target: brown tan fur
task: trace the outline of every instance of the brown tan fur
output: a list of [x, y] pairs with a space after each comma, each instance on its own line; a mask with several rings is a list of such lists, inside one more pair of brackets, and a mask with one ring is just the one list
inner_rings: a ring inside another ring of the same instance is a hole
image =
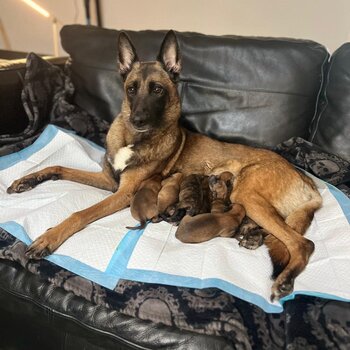
[[[212, 173], [209, 168], [222, 168], [219, 172], [230, 171], [235, 175], [234, 187], [229, 200], [234, 204], [230, 214], [236, 215], [236, 221], [242, 220], [242, 210], [236, 209], [243, 207], [250, 218], [270, 233], [288, 249], [289, 261], [272, 286], [272, 299], [288, 294], [292, 290], [294, 278], [304, 269], [314, 249], [314, 244], [302, 235], [312, 220], [313, 214], [322, 204], [321, 198], [311, 180], [302, 175], [280, 156], [270, 151], [237, 144], [224, 143], [184, 129], [179, 126], [180, 112], [180, 101], [175, 82], [181, 68], [181, 59], [175, 34], [169, 31], [162, 44], [157, 62], [140, 62], [132, 44], [124, 32], [119, 37], [119, 68], [125, 83], [125, 96], [120, 114], [112, 124], [107, 136], [107, 153], [105, 167], [102, 173], [96, 174], [60, 167], [51, 167], [14, 181], [7, 193], [20, 192], [33, 188], [39, 183], [53, 178], [76, 181], [117, 192], [104, 200], [88, 208], [75, 213], [58, 225], [50, 229], [32, 243], [26, 254], [31, 258], [40, 258], [54, 251], [69, 237], [93, 221], [115, 212], [128, 206], [140, 183], [154, 174], [161, 172], [165, 178], [172, 173], [179, 172], [186, 176], [194, 173], [208, 175]], [[131, 85], [137, 81], [136, 99], [139, 103], [158, 93], [160, 89], [150, 88], [152, 82], [163, 87], [163, 107], [159, 122], [146, 132], [141, 132], [134, 128], [137, 115], [131, 96], [133, 92]], [[133, 152], [122, 170], [117, 167], [113, 168], [112, 163], [129, 148]]]
[[235, 233], [241, 221], [245, 215], [245, 210], [240, 204], [233, 204], [230, 210], [224, 213], [205, 213], [192, 217], [187, 215], [182, 219], [176, 232], [176, 237], [181, 241], [185, 243], [201, 243], [216, 237], [232, 237]]
[[159, 213], [162, 214], [168, 215], [168, 208], [178, 202], [179, 199], [180, 185], [183, 175], [180, 173], [175, 173], [170, 176], [162, 181], [161, 185], [161, 189], [158, 195], [157, 204]]
[[128, 229], [143, 229], [146, 225], [147, 221], [158, 216], [158, 205], [157, 207], [158, 194], [161, 188], [162, 177], [158, 174], [146, 180], [142, 181], [139, 188], [133, 197], [131, 201], [130, 208], [133, 218], [140, 222], [140, 226], [132, 227], [127, 226]]
[[206, 213], [191, 217], [190, 215], [186, 215], [181, 222], [176, 232], [176, 237], [184, 243], [200, 243], [216, 237], [230, 237], [234, 235], [241, 222], [241, 215], [246, 215], [243, 207], [235, 205], [228, 210], [228, 202], [232, 187], [231, 183], [232, 179], [232, 174], [229, 172], [224, 172], [219, 175], [211, 175], [209, 178], [209, 185], [211, 193], [211, 201], [210, 205], [211, 209], [210, 213]]
[[211, 196], [210, 213], [221, 213], [225, 212], [229, 210], [230, 202], [229, 197], [232, 190], [232, 186], [233, 174], [229, 172], [224, 172], [219, 175], [211, 175], [209, 178], [209, 187], [211, 192]]
[[180, 222], [185, 215], [193, 216], [210, 211], [210, 202], [209, 177], [205, 175], [191, 174], [185, 177], [184, 177], [180, 185], [179, 200], [177, 204], [169, 208], [169, 214], [172, 215], [164, 219], [167, 221], [176, 224]]

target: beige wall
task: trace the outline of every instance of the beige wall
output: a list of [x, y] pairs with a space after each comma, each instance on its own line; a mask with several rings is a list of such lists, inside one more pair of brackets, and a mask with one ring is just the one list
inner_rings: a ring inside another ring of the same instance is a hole
[[[49, 54], [53, 54], [53, 45], [52, 22], [48, 19], [37, 13], [20, 0], [0, 0], [0, 18], [7, 35], [12, 49], [20, 51], [31, 51], [39, 53]], [[48, 11], [56, 16], [63, 24], [74, 23], [84, 23], [83, 0], [34, 0]], [[4, 43], [0, 32], [0, 48], [4, 48]], [[61, 48], [60, 54], [64, 53]]]
[[[350, 40], [350, 0], [217, 0], [213, 1], [197, 0], [135, 0], [131, 1], [109, 0], [101, 0], [105, 27], [122, 29], [167, 29], [171, 28], [181, 31], [196, 31], [211, 34], [226, 34], [304, 38], [315, 40], [327, 46], [329, 50], [333, 51], [343, 43]], [[52, 37], [50, 21], [35, 13], [19, 0], [0, 0], [0, 15], [13, 49], [26, 51], [30, 50], [43, 53], [52, 53]], [[83, 0], [35, 0], [54, 14], [65, 24], [72, 23], [84, 23]], [[0, 36], [0, 47], [4, 46]]]

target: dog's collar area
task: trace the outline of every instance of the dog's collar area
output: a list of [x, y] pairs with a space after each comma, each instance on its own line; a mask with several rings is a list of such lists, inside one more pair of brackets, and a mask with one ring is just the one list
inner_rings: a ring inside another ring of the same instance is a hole
[[184, 130], [185, 129], [180, 128], [181, 132], [180, 137], [181, 135], [181, 140], [179, 146], [175, 152], [176, 153], [171, 154], [169, 158], [170, 160], [164, 169], [163, 168], [162, 175], [163, 177], [167, 177], [176, 163], [180, 156], [184, 148], [185, 143], [186, 139], [186, 134]]

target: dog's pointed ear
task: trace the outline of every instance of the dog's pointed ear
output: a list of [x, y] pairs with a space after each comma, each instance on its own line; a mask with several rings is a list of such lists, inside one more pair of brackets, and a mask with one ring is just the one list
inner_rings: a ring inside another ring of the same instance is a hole
[[157, 60], [163, 64], [165, 69], [175, 82], [181, 70], [181, 56], [179, 46], [175, 32], [171, 29], [166, 35], [162, 43], [159, 54]]
[[124, 32], [120, 32], [118, 39], [118, 55], [119, 71], [124, 81], [126, 77], [131, 70], [134, 63], [138, 61], [138, 59], [136, 51], [130, 39], [126, 33]]

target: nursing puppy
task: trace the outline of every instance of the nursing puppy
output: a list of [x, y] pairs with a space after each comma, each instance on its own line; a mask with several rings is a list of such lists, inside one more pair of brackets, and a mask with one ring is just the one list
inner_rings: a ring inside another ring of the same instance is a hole
[[219, 176], [211, 175], [209, 178], [209, 187], [211, 192], [211, 196], [210, 213], [222, 213], [228, 211], [230, 208], [230, 201], [229, 197], [231, 193], [233, 187], [232, 182], [233, 184], [233, 174], [229, 172], [222, 172]]
[[165, 219], [166, 221], [178, 224], [185, 215], [194, 216], [202, 213], [206, 213], [210, 211], [210, 201], [209, 177], [205, 175], [196, 174], [192, 174], [185, 177], [182, 181], [180, 185], [179, 200], [175, 206], [169, 210], [171, 216]]
[[173, 173], [179, 172], [186, 176], [192, 174], [211, 175], [207, 165], [211, 164], [213, 168], [226, 164], [226, 168], [221, 171], [231, 171], [235, 177], [235, 184], [229, 200], [233, 203], [231, 214], [236, 216], [235, 225], [239, 226], [242, 212], [238, 206], [244, 207], [246, 214], [260, 226], [272, 234], [276, 241], [286, 248], [289, 254], [288, 262], [273, 283], [271, 290], [271, 299], [278, 298], [288, 294], [293, 290], [294, 280], [305, 268], [314, 249], [314, 244], [303, 236], [313, 217], [314, 213], [322, 204], [322, 199], [311, 179], [301, 175], [291, 164], [280, 156], [273, 152], [244, 145], [221, 142], [200, 134], [190, 132], [180, 126], [181, 104], [176, 84], [182, 67], [181, 54], [175, 33], [169, 30], [162, 43], [156, 61], [141, 62], [132, 43], [125, 33], [120, 33], [118, 41], [118, 56], [119, 70], [123, 80], [125, 95], [120, 113], [111, 126], [107, 135], [105, 164], [102, 171], [97, 173], [58, 166], [53, 166], [43, 169], [14, 181], [6, 191], [10, 194], [30, 190], [39, 184], [50, 179], [75, 181], [114, 192], [111, 196], [90, 207], [75, 213], [56, 226], [47, 230], [30, 245], [26, 253], [29, 258], [39, 259], [52, 253], [66, 240], [92, 222], [129, 206], [134, 194], [142, 181], [160, 172], [164, 178]]
[[231, 193], [232, 185], [232, 174], [228, 172], [224, 172], [218, 176], [210, 176], [209, 181], [212, 201], [211, 202], [211, 212], [202, 214], [192, 217], [187, 215], [182, 219], [176, 232], [176, 237], [184, 243], [200, 243], [216, 237], [230, 237], [234, 236], [238, 226], [245, 215], [245, 211], [243, 207], [237, 204], [229, 205], [228, 200]]
[[165, 216], [165, 217], [170, 215], [169, 211], [169, 207], [171, 207], [177, 203], [179, 199], [180, 185], [183, 175], [180, 173], [175, 173], [170, 176], [162, 181], [161, 185], [161, 189], [158, 195], [157, 203], [158, 211], [160, 216]]
[[162, 177], [158, 174], [142, 182], [139, 188], [134, 196], [131, 201], [130, 207], [131, 213], [134, 219], [140, 221], [140, 226], [132, 227], [127, 226], [126, 228], [133, 230], [143, 229], [146, 225], [147, 221], [154, 218], [158, 216], [158, 208], [157, 204], [158, 198], [158, 194], [161, 188]]

